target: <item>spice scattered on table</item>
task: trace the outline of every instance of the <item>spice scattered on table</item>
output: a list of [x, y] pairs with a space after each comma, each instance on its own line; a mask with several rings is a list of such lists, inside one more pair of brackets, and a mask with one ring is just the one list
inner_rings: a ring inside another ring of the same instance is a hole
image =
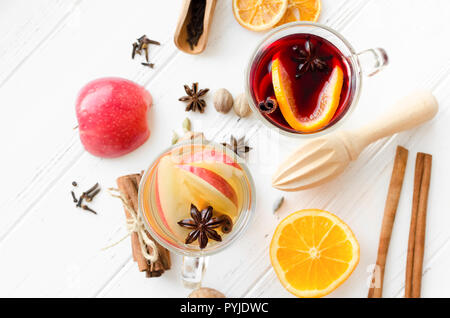
[[76, 203], [78, 202], [78, 199], [77, 199], [75, 194], [74, 191], [71, 191], [72, 199], [73, 197], [73, 202]]
[[[143, 272], [145, 271], [148, 278], [161, 276], [165, 271], [171, 269], [171, 260], [169, 251], [153, 239], [150, 234], [146, 231], [145, 232], [149, 239], [153, 240], [156, 247], [158, 256], [157, 260], [153, 262], [146, 259], [142, 251], [153, 255], [154, 251], [151, 246], [147, 246], [142, 238], [138, 233], [138, 228], [135, 231], [131, 232], [132, 258], [138, 265], [139, 271]], [[133, 174], [119, 177], [117, 180], [117, 184], [120, 194], [123, 199], [123, 203], [126, 216], [127, 222], [133, 222], [134, 218], [130, 213], [134, 213], [137, 217], [138, 205], [138, 189], [142, 174]], [[125, 203], [133, 210], [129, 211]]]
[[171, 142], [172, 146], [173, 145], [177, 143], [179, 139], [179, 135], [174, 131], [173, 132]]
[[199, 138], [203, 139], [204, 138], [203, 133], [196, 132], [192, 132], [192, 126], [191, 122], [189, 118], [185, 118], [182, 123], [182, 126], [184, 134], [180, 136], [176, 131], [173, 131], [171, 142], [172, 145], [182, 141], [191, 140]]
[[191, 132], [191, 120], [190, 122], [189, 118], [185, 118], [182, 124], [182, 127], [185, 133], [189, 132], [190, 130]]
[[187, 37], [186, 41], [189, 43], [191, 50], [196, 46], [200, 38], [203, 33], [204, 27], [204, 19], [206, 3], [206, 0], [192, 0], [189, 9], [189, 14], [188, 12], [189, 19], [186, 30], [187, 30]]
[[240, 137], [242, 138], [236, 139], [232, 134], [230, 137], [230, 142], [228, 143], [222, 143], [223, 146], [229, 148], [239, 156], [243, 158], [247, 152], [248, 154], [248, 152], [253, 149], [247, 145], [247, 141], [245, 140], [245, 136]]
[[[87, 190], [82, 193], [78, 198], [73, 190], [72, 189], [71, 194], [73, 201], [73, 202], [77, 204], [75, 206], [84, 210], [90, 212], [94, 214], [98, 213], [87, 205], [83, 203], [83, 201], [90, 202], [92, 201], [101, 190], [99, 183], [96, 183], [96, 184]], [[74, 186], [78, 184], [75, 181], [71, 183]]]
[[380, 235], [376, 265], [371, 282], [371, 286], [368, 294], [368, 298], [381, 298], [382, 296], [384, 275], [387, 256], [392, 232], [403, 183], [408, 156], [408, 150], [398, 145], [389, 187], [385, 207]]
[[280, 209], [284, 202], [284, 196], [279, 197], [277, 200], [276, 199], [273, 205], [273, 213], [275, 213]]
[[229, 112], [233, 106], [234, 101], [232, 96], [230, 92], [226, 89], [222, 88], [217, 90], [214, 94], [213, 99], [214, 106], [217, 111], [225, 114]]
[[150, 44], [159, 46], [161, 44], [157, 41], [149, 39], [146, 35], [144, 35], [137, 39], [137, 42], [134, 42], [132, 46], [133, 47], [132, 52], [132, 59], [134, 59], [136, 55], [140, 55], [144, 54], [146, 62], [142, 62], [141, 64], [148, 67], [153, 68], [154, 64], [149, 62], [149, 46]]
[[421, 294], [421, 288], [423, 261], [425, 243], [426, 221], [428, 195], [430, 183], [431, 173], [432, 156], [424, 153], [418, 153], [416, 159], [412, 208], [408, 246], [405, 286], [405, 298], [419, 298]]
[[191, 89], [188, 85], [184, 85], [184, 88], [187, 95], [179, 98], [179, 101], [188, 102], [188, 104], [186, 107], [185, 111], [198, 111], [202, 114], [207, 105], [205, 101], [201, 98], [206, 95], [209, 90], [208, 88], [199, 90], [198, 86], [198, 82], [196, 82], [192, 84], [192, 88]]
[[248, 116], [251, 112], [250, 105], [249, 107], [248, 101], [246, 97], [245, 93], [240, 93], [242, 94], [238, 95], [234, 101], [233, 108], [236, 114], [240, 117], [244, 117]]

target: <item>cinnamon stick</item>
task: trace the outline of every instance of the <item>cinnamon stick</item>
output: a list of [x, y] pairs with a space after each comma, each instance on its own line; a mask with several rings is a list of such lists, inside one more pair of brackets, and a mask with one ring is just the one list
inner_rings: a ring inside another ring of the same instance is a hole
[[[372, 285], [369, 290], [368, 297], [371, 298], [381, 298], [382, 294], [384, 275], [386, 262], [393, 226], [403, 184], [404, 177], [408, 156], [408, 150], [398, 145], [397, 149], [389, 187], [385, 206], [379, 242], [377, 259], [375, 271], [372, 280]], [[378, 272], [379, 275], [374, 275]]]
[[[122, 176], [117, 179], [117, 183], [119, 190], [126, 200], [128, 201], [132, 208], [136, 210], [138, 207], [137, 199], [138, 197], [138, 189], [136, 181], [136, 177], [140, 177], [140, 174], [134, 174], [132, 175]], [[137, 233], [133, 232], [131, 235], [132, 250], [133, 260], [137, 262], [139, 271], [146, 271], [148, 267], [147, 261], [144, 257], [140, 248], [140, 246]], [[124, 208], [127, 220], [131, 218], [131, 216], [127, 210]]]
[[[159, 257], [157, 261], [153, 263], [148, 262], [143, 255], [137, 233], [133, 232], [131, 235], [132, 250], [133, 260], [137, 262], [139, 270], [141, 272], [145, 271], [147, 277], [156, 277], [161, 276], [164, 271], [170, 269], [171, 265], [170, 256], [169, 252], [163, 247], [155, 241], [158, 251]], [[132, 174], [117, 178], [117, 183], [119, 190], [124, 197], [135, 211], [138, 211], [138, 192], [141, 174]], [[132, 217], [125, 208], [125, 213], [128, 220]], [[144, 246], [150, 254], [153, 252], [150, 246]], [[151, 240], [152, 239], [149, 233], [145, 232]]]
[[431, 168], [432, 156], [424, 153], [418, 153], [416, 159], [414, 186], [413, 198], [408, 248], [405, 285], [405, 298], [416, 298], [420, 297], [421, 289], [422, 272], [424, 249], [425, 240], [426, 220], [428, 196], [431, 174]]

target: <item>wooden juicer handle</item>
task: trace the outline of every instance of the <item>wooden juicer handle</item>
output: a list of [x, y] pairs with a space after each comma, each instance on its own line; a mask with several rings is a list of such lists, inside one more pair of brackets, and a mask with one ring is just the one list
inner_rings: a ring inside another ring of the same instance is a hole
[[352, 160], [356, 159], [364, 148], [375, 141], [384, 137], [392, 135], [396, 133], [414, 128], [426, 122], [434, 117], [438, 110], [438, 103], [436, 99], [430, 91], [417, 91], [396, 102], [391, 110], [386, 112], [381, 116], [367, 125], [352, 131], [348, 131], [338, 132], [339, 137], [346, 146]]

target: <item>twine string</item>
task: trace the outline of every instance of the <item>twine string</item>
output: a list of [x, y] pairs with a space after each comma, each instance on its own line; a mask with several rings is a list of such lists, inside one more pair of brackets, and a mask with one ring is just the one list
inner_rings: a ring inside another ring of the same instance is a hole
[[[128, 233], [118, 241], [102, 249], [105, 250], [117, 245], [127, 238], [133, 233], [137, 233], [138, 240], [140, 244], [140, 247], [142, 254], [146, 260], [152, 263], [156, 262], [159, 256], [157, 247], [154, 241], [149, 238], [146, 232], [144, 224], [141, 218], [138, 214], [136, 210], [131, 206], [126, 198], [122, 195], [118, 189], [113, 188], [109, 188], [108, 193], [113, 197], [120, 199], [131, 218], [127, 218], [126, 224]], [[146, 246], [150, 247], [152, 251], [150, 254], [147, 250]]]

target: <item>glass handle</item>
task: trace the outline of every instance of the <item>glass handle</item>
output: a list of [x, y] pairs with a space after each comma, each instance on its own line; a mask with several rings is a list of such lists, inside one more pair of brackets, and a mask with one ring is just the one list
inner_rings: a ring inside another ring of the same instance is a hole
[[356, 54], [357, 59], [358, 59], [362, 69], [363, 74], [367, 76], [373, 76], [385, 67], [388, 63], [388, 56], [385, 50], [381, 48], [374, 48], [372, 49], [368, 49]]
[[188, 257], [183, 257], [182, 273], [182, 280], [185, 287], [188, 288], [195, 289], [200, 287], [206, 267], [207, 267], [208, 257]]

